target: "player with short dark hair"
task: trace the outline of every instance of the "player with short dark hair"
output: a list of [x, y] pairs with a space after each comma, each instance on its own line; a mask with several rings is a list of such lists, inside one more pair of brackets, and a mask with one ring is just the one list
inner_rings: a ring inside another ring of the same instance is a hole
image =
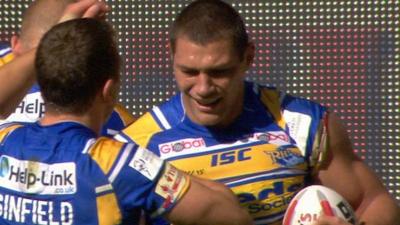
[[[198, 0], [192, 2], [179, 13], [172, 27], [170, 43], [175, 79], [180, 92], [165, 103], [150, 110], [116, 137], [122, 140], [132, 140], [170, 162], [178, 168], [197, 176], [222, 182], [234, 191], [242, 205], [252, 216], [255, 224], [280, 224], [290, 201], [301, 188], [312, 183], [324, 185], [337, 191], [347, 199], [355, 210], [359, 219], [367, 224], [396, 224], [400, 219], [399, 207], [373, 172], [354, 154], [348, 135], [336, 116], [325, 107], [315, 102], [285, 94], [273, 87], [269, 87], [245, 81], [246, 73], [252, 65], [255, 53], [255, 46], [247, 37], [242, 20], [234, 8], [221, 0]], [[333, 217], [321, 218], [318, 224], [348, 224], [347, 222]], [[155, 224], [162, 224], [166, 221], [155, 221]]]
[[[113, 30], [108, 23], [100, 20], [84, 18], [67, 21], [53, 27], [43, 37], [36, 52], [35, 67], [37, 71], [37, 80], [43, 91], [43, 96], [47, 109], [43, 118], [34, 123], [10, 123], [2, 125], [0, 129], [0, 205], [0, 224], [134, 224], [138, 222], [142, 209], [153, 217], [164, 217], [175, 224], [251, 224], [250, 216], [239, 205], [237, 200], [228, 188], [213, 182], [193, 178], [178, 170], [149, 151], [132, 143], [125, 144], [106, 137], [98, 138], [102, 124], [106, 121], [117, 98], [119, 83], [119, 59]], [[65, 17], [69, 19], [82, 16], [94, 9], [100, 11], [91, 16], [101, 15], [104, 3], [88, 0], [84, 0], [74, 4], [66, 10]], [[13, 61], [34, 64], [29, 52]], [[84, 89], [78, 102], [75, 97], [80, 89]]]

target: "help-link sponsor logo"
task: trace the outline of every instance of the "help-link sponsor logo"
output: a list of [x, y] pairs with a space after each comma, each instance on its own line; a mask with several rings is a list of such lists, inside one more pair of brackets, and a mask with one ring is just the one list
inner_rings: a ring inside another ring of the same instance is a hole
[[25, 193], [36, 194], [49, 194], [53, 195], [74, 194], [76, 191], [76, 168], [75, 163], [70, 162], [64, 163], [47, 164], [33, 161], [19, 160], [9, 156], [0, 156], [0, 186], [12, 190]]

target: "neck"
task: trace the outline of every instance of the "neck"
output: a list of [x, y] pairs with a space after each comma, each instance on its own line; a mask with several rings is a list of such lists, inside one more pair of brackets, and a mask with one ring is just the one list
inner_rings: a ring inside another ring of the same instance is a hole
[[99, 134], [103, 123], [104, 121], [98, 118], [103, 118], [98, 114], [96, 114], [100, 116], [94, 116], [92, 115], [97, 115], [91, 111], [83, 114], [79, 115], [68, 113], [63, 113], [55, 112], [51, 110], [47, 110], [44, 115], [40, 122], [41, 125], [52, 125], [57, 123], [70, 121], [71, 122], [76, 122], [81, 124], [89, 128]]

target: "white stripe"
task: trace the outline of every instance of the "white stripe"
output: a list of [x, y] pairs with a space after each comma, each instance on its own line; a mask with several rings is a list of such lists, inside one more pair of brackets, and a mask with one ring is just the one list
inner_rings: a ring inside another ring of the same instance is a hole
[[108, 135], [116, 135], [119, 131], [118, 130], [108, 129], [106, 130], [108, 131], [106, 131]]
[[118, 141], [122, 142], [127, 143], [128, 141], [126, 138], [119, 134], [116, 134], [116, 136], [115, 134], [113, 138]]
[[171, 127], [170, 125], [166, 119], [164, 115], [159, 108], [160, 107], [154, 106], [153, 109], [152, 109], [158, 119], [161, 123], [164, 128], [166, 129], [170, 129]]
[[82, 152], [84, 154], [86, 154], [90, 148], [96, 141], [96, 139], [94, 138], [90, 138], [92, 139], [89, 139], [86, 143], [84, 148]]
[[242, 179], [233, 181], [231, 182], [225, 183], [225, 185], [232, 185], [236, 183], [240, 183], [240, 182], [252, 180], [262, 177], [268, 177], [276, 175], [281, 175], [285, 174], [290, 175], [305, 175], [306, 173], [305, 171], [297, 169], [293, 169], [291, 170], [287, 170], [275, 172], [270, 173], [266, 174], [264, 174], [256, 176], [247, 177]]
[[113, 189], [113, 188], [111, 184], [107, 184], [105, 185], [99, 186], [95, 188], [95, 190], [96, 194], [108, 191]]
[[186, 110], [183, 103], [183, 93], [181, 93], [180, 96], [180, 103], [183, 110], [183, 114], [181, 120], [180, 119], [181, 123], [184, 119], [186, 115]]
[[0, 50], [0, 55], [2, 55], [7, 52], [11, 52], [11, 48], [6, 48], [2, 50]]
[[114, 169], [111, 173], [111, 174], [108, 178], [111, 183], [115, 180], [116, 177], [119, 173], [126, 161], [133, 148], [136, 145], [132, 144], [128, 144], [124, 149], [122, 154], [117, 163], [117, 164]]
[[[254, 143], [260, 142], [260, 140], [253, 138], [247, 140], [247, 142], [240, 141], [240, 140], [233, 143], [227, 144], [220, 144], [208, 147], [203, 147], [188, 149], [185, 150], [185, 153], [181, 152], [169, 153], [165, 154], [161, 153], [161, 158], [166, 159], [173, 158], [179, 156], [185, 156], [190, 157], [190, 155], [195, 154], [207, 155], [210, 151], [211, 152], [216, 150], [221, 151], [225, 149], [229, 149], [238, 148], [244, 145], [248, 145]], [[178, 140], [173, 143], [180, 141]]]
[[150, 218], [154, 218], [158, 216], [163, 214], [166, 210], [165, 208], [161, 207], [159, 208], [154, 212], [150, 215]]

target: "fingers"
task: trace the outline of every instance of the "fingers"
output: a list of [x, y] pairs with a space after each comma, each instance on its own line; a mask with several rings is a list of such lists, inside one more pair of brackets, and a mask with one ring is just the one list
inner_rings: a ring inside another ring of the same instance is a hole
[[312, 224], [315, 225], [351, 225], [351, 224], [342, 219], [338, 217], [332, 216], [321, 215], [315, 223]]
[[102, 18], [108, 11], [108, 6], [103, 2], [101, 2], [97, 0], [80, 0], [67, 6], [59, 22], [64, 22], [68, 20], [85, 17], [86, 18]]
[[97, 2], [97, 3], [89, 7], [84, 13], [82, 17], [87, 18], [101, 18], [105, 16], [105, 15], [109, 10], [108, 6], [104, 3], [100, 2]]

